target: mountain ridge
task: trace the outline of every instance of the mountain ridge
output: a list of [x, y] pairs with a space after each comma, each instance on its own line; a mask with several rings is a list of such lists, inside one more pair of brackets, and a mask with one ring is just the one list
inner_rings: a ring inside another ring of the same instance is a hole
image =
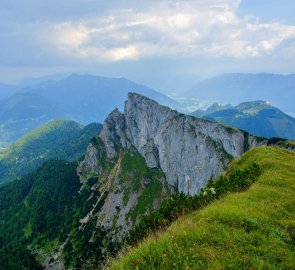
[[[135, 83], [125, 78], [110, 78], [101, 76], [72, 74], [68, 77], [57, 81], [47, 81], [34, 86], [25, 88], [24, 91], [37, 93], [53, 101], [58, 104], [61, 103], [65, 110], [76, 108], [77, 112], [83, 108], [86, 119], [78, 118], [73, 120], [84, 123], [87, 123], [95, 121], [103, 121], [115, 106], [123, 110], [124, 101], [128, 92], [133, 90], [142, 93], [167, 104], [176, 105], [177, 103], [163, 94], [143, 85]], [[100, 102], [100, 106], [105, 110], [102, 115], [102, 111], [94, 111], [92, 116], [87, 116], [87, 110], [89, 110], [91, 106], [95, 104], [95, 100]], [[71, 95], [71, 100], [66, 98]], [[91, 117], [88, 120], [87, 117]]]
[[0, 147], [4, 148], [30, 131], [54, 119], [66, 119], [76, 121], [85, 125], [94, 122], [103, 122], [109, 113], [116, 107], [123, 109], [125, 99], [129, 91], [137, 91], [148, 96], [155, 99], [161, 103], [172, 106], [177, 106], [177, 102], [158, 92], [150, 88], [140, 84], [135, 83], [125, 78], [110, 78], [99, 76], [73, 74], [65, 78], [40, 82], [23, 88], [18, 88], [16, 93], [4, 99], [0, 100]]
[[236, 104], [247, 101], [256, 100], [266, 100], [275, 106], [287, 113], [295, 113], [294, 105], [292, 101], [295, 97], [294, 84], [295, 86], [295, 74], [284, 75], [268, 73], [227, 73], [210, 78], [199, 82], [186, 93], [189, 97], [195, 97], [201, 100], [206, 100], [226, 104], [230, 103], [232, 104]]
[[214, 121], [241, 129], [258, 136], [269, 138], [274, 137], [280, 137], [285, 139], [294, 140], [295, 138], [295, 119], [273, 106], [269, 102], [263, 101], [254, 101], [250, 102], [245, 102], [241, 103], [236, 106], [229, 105], [220, 105], [215, 103], [205, 111], [199, 110], [191, 114], [193, 115]]

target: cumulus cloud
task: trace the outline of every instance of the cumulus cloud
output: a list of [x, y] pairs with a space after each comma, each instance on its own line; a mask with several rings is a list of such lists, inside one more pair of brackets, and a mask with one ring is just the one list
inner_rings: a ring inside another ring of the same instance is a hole
[[295, 26], [275, 22], [267, 23], [260, 23], [258, 19], [254, 20], [249, 16], [241, 17], [236, 13], [241, 1], [229, 0], [198, 0], [194, 1], [186, 0], [182, 1], [151, 1], [143, 7], [110, 10], [95, 16], [48, 25], [46, 40], [59, 54], [74, 58], [87, 59], [99, 61], [111, 61], [134, 60], [157, 56], [177, 58], [181, 57], [188, 58], [196, 56], [241, 58], [262, 56], [277, 53], [281, 50], [284, 43], [294, 42], [295, 36]]
[[192, 73], [203, 71], [205, 65], [212, 70], [218, 67], [223, 73], [229, 65], [235, 69], [243, 65], [252, 70], [251, 65], [256, 67], [261, 63], [266, 63], [265, 67], [281, 65], [285, 67], [288, 61], [288, 70], [294, 70], [295, 49], [295, 26], [290, 24], [276, 21], [262, 21], [258, 18], [240, 12], [241, 0], [149, 0], [145, 1], [131, 0], [111, 0], [107, 1], [87, 0], [53, 0], [49, 1], [31, 0], [4, 1], [0, 10], [0, 38], [1, 42], [0, 59], [0, 67], [58, 67], [62, 66], [73, 67], [108, 67], [113, 71], [116, 63], [121, 75], [122, 65], [126, 71], [128, 65], [134, 65], [129, 74], [133, 74], [138, 71], [144, 73], [148, 69], [147, 64], [153, 65], [149, 75], [158, 67], [160, 61], [169, 63], [164, 67], [170, 69], [170, 63], [178, 63], [179, 69], [176, 74], [185, 69]]

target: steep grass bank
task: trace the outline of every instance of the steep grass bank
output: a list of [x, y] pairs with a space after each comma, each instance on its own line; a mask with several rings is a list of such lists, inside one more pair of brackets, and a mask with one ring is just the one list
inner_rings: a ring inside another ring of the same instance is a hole
[[112, 263], [109, 269], [295, 269], [295, 153], [286, 150], [269, 147], [261, 147], [249, 151], [240, 159], [233, 162], [229, 171], [246, 168], [255, 161], [263, 170], [257, 181], [246, 192], [231, 193], [214, 202], [201, 210], [180, 218], [175, 222], [164, 232], [160, 232], [147, 238], [139, 245], [131, 249]]

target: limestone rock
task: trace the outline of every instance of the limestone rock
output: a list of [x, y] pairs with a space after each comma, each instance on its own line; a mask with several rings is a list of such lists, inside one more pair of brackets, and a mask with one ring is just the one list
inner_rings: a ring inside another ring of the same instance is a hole
[[[192, 195], [198, 193], [202, 187], [204, 187], [209, 179], [217, 177], [227, 166], [232, 159], [240, 156], [247, 150], [258, 145], [267, 143], [240, 130], [227, 127], [217, 123], [181, 114], [167, 107], [160, 105], [154, 101], [135, 93], [129, 93], [127, 101], [125, 105], [125, 116], [126, 138], [133, 144], [146, 160], [147, 164], [151, 167], [158, 166], [166, 175], [167, 180], [170, 185], [175, 186], [178, 190]], [[156, 149], [151, 151], [151, 146]]]
[[104, 153], [99, 153], [98, 149], [97, 149], [93, 143], [90, 143], [87, 148], [85, 156], [83, 161], [79, 163], [79, 165], [77, 169], [77, 173], [80, 177], [80, 179], [85, 178], [90, 175], [94, 175], [99, 174], [102, 170], [102, 169], [98, 161], [98, 157]]
[[[179, 192], [183, 192], [192, 195], [197, 194], [206, 184], [210, 178], [214, 178], [224, 171], [232, 159], [240, 156], [246, 151], [256, 146], [263, 145], [267, 142], [240, 130], [224, 126], [218, 123], [182, 114], [167, 107], [159, 105], [158, 103], [144, 96], [134, 93], [129, 93], [128, 98], [125, 104], [125, 110], [123, 115], [117, 108], [109, 115], [104, 124], [103, 129], [99, 136], [103, 142], [106, 150], [106, 154], [109, 160], [118, 156], [118, 149], [121, 147], [126, 148], [135, 147], [140, 154], [144, 157], [148, 166], [152, 168], [159, 168], [165, 173], [168, 184], [176, 188]], [[90, 159], [90, 168], [92, 168], [91, 157]]]

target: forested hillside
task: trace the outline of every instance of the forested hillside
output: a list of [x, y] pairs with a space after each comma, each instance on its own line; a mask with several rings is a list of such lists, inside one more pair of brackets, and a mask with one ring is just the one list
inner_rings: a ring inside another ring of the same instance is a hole
[[[40, 265], [37, 261], [47, 251], [53, 249], [52, 245], [46, 246], [55, 239], [65, 239], [75, 217], [73, 215], [76, 207], [83, 207], [74, 200], [80, 187], [79, 179], [76, 174], [76, 163], [72, 163], [61, 161], [48, 161], [34, 173], [27, 176], [22, 179], [10, 183], [0, 188], [0, 269], [38, 269]], [[41, 249], [35, 249], [35, 247], [43, 247], [44, 251]]]
[[71, 161], [77, 161], [84, 153], [91, 138], [98, 134], [101, 129], [101, 124], [91, 124], [85, 127], [73, 121], [55, 120], [31, 132], [13, 144], [7, 149], [0, 153], [0, 184], [9, 181], [15, 180], [37, 168], [47, 160], [52, 159], [59, 159]]

